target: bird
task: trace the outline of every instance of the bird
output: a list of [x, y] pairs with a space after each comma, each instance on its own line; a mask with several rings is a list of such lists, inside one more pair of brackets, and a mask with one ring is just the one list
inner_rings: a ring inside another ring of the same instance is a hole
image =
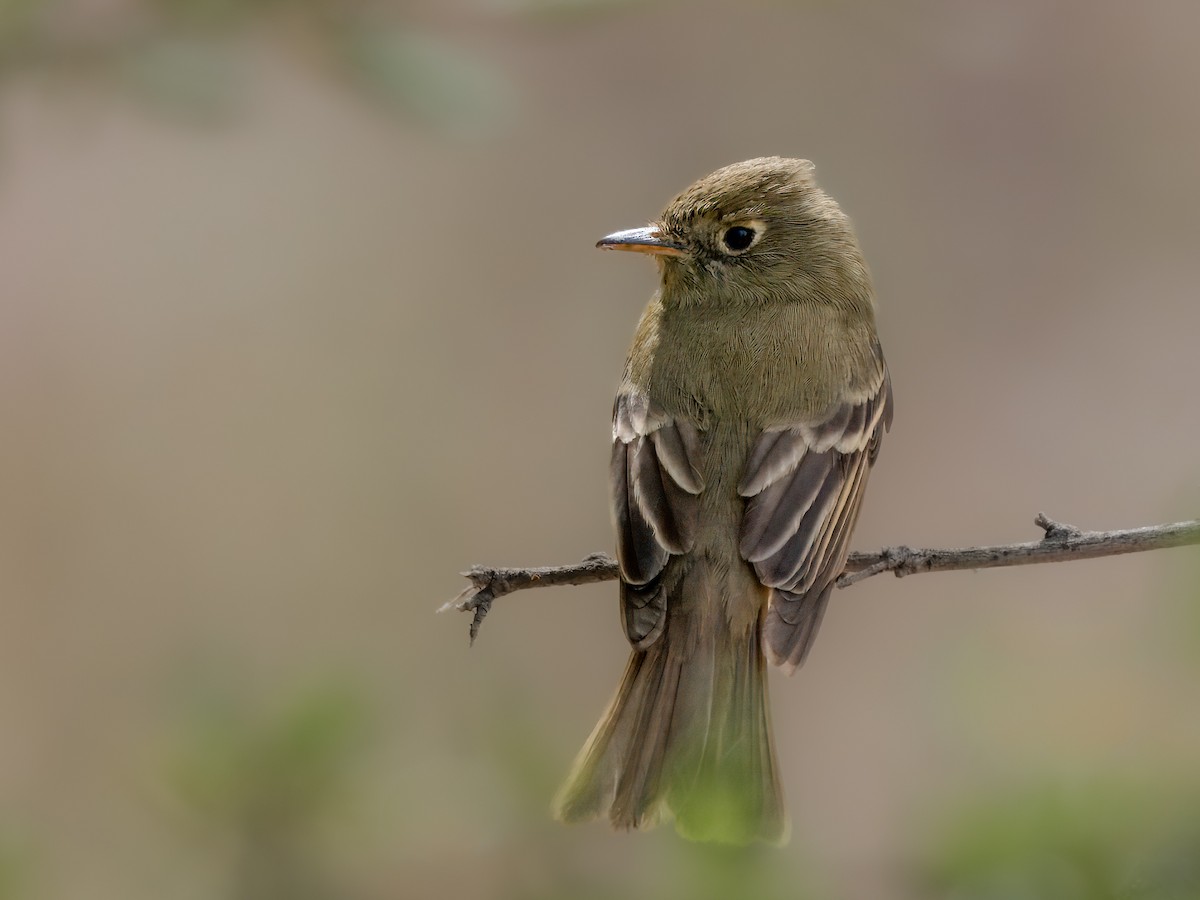
[[597, 247], [648, 254], [657, 262], [660, 283], [637, 325], [613, 407], [610, 492], [620, 580], [620, 614], [631, 653], [616, 693], [576, 759], [554, 802], [554, 816], [566, 823], [606, 817], [616, 829], [644, 829], [671, 819], [683, 838], [732, 844], [786, 843], [789, 831], [770, 720], [766, 675], [768, 662], [792, 674], [805, 661], [845, 561], [867, 481], [894, 413], [891, 380], [878, 338], [873, 283], [850, 219], [815, 180], [815, 167], [807, 160], [767, 156], [725, 166], [680, 193], [651, 225], [609, 234]]

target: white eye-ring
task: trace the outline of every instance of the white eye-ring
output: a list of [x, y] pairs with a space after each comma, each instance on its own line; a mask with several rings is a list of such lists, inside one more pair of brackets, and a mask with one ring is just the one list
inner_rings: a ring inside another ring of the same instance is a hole
[[721, 235], [720, 241], [721, 249], [729, 255], [739, 255], [745, 252], [758, 243], [766, 229], [765, 223], [760, 220], [750, 220], [734, 224], [725, 228]]

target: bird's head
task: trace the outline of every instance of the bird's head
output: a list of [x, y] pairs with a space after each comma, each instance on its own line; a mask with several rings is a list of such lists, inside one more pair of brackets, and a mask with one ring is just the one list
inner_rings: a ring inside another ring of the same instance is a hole
[[851, 224], [836, 203], [816, 185], [813, 165], [806, 160], [768, 157], [733, 164], [704, 177], [676, 197], [653, 224], [612, 234], [598, 242], [597, 247], [646, 253], [659, 259], [665, 304], [811, 302], [838, 304], [871, 302], [870, 278]]

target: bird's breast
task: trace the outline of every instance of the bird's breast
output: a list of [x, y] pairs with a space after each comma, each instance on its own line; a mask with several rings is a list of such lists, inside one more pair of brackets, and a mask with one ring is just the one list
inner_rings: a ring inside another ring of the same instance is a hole
[[703, 308], [666, 308], [656, 299], [645, 312], [632, 345], [625, 375], [630, 387], [645, 393], [672, 416], [682, 417], [705, 429], [716, 422], [744, 421], [755, 429], [815, 419], [850, 393], [871, 381], [873, 326], [854, 327], [834, 311], [797, 304]]

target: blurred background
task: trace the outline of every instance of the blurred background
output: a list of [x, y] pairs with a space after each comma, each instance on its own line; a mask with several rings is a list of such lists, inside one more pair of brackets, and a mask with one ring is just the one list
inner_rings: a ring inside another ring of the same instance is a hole
[[649, 221], [675, 192], [720, 165], [761, 154], [805, 156], [856, 222], [875, 276], [898, 406], [854, 544], [944, 546], [1037, 539], [1036, 511], [1091, 529], [1194, 518], [1199, 502], [1200, 271], [1200, 6], [1187, 2], [599, 2], [595, 0], [2, 0], [0, 21], [0, 898], [661, 898], [1200, 897], [1200, 555], [1194, 549], [1024, 569], [873, 579], [836, 596], [811, 659], [794, 679], [771, 675], [777, 741], [794, 831], [788, 848], [729, 851], [683, 843], [668, 829], [631, 835], [549, 821], [550, 796], [614, 689], [627, 655], [612, 584], [518, 594], [501, 601], [469, 651], [466, 616], [435, 613], [470, 564], [555, 564], [611, 547], [606, 485], [611, 400], [633, 326], [655, 283], [648, 262], [596, 253], [599, 236]]

